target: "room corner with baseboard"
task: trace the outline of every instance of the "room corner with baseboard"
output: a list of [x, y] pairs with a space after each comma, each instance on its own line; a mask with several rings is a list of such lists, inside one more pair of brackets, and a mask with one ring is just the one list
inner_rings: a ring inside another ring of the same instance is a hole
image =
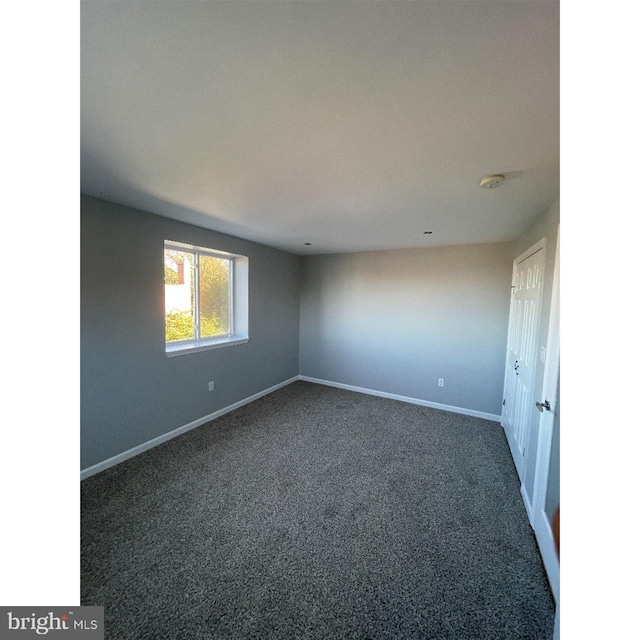
[[[81, 605], [104, 607], [106, 640], [183, 637], [192, 640], [399, 638], [406, 640], [548, 640], [560, 638], [560, 568], [554, 520], [560, 509], [560, 386], [553, 376], [559, 356], [559, 6], [558, 2], [408, 3], [169, 3], [81, 1], [82, 171], [80, 206], [81, 382]], [[529, 280], [514, 267], [526, 252], [542, 246]]]

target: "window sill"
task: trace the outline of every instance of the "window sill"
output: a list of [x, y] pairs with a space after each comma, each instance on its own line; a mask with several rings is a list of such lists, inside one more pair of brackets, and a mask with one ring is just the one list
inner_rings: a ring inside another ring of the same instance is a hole
[[202, 341], [197, 343], [174, 345], [167, 345], [165, 350], [167, 357], [173, 357], [187, 354], [241, 344], [245, 344], [249, 342], [249, 338], [236, 336], [231, 338], [225, 338], [208, 341]]

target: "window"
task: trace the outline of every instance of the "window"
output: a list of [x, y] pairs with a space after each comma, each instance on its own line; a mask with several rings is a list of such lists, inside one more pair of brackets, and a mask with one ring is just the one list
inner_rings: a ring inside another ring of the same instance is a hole
[[248, 296], [248, 258], [229, 253], [165, 240], [164, 251], [165, 305], [165, 339], [167, 355], [174, 355], [241, 343], [248, 342], [247, 304]]

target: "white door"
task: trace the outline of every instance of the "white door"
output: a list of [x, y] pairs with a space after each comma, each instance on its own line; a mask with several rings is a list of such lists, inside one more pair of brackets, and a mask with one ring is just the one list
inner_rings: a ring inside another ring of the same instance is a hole
[[559, 438], [560, 418], [559, 376], [560, 372], [560, 320], [559, 315], [560, 293], [560, 231], [558, 227], [548, 333], [546, 345], [546, 359], [542, 389], [537, 401], [540, 406], [537, 453], [535, 464], [535, 475], [532, 504], [533, 520], [532, 525], [534, 529], [541, 554], [556, 603], [556, 613], [559, 608], [559, 558], [556, 552], [555, 541], [551, 524], [553, 516], [551, 512], [547, 513], [548, 507], [555, 510], [555, 496], [548, 504], [548, 496], [552, 443], [554, 432]]
[[520, 480], [524, 481], [526, 447], [528, 443], [532, 421], [538, 417], [534, 415], [536, 398], [532, 395], [535, 378], [535, 370], [538, 348], [538, 334], [545, 254], [545, 242], [541, 241], [514, 261], [505, 379], [502, 422]]

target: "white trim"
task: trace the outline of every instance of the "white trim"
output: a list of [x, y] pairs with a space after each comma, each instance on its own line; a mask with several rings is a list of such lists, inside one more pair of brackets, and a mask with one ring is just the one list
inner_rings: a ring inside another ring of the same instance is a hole
[[161, 444], [180, 435], [200, 426], [273, 392], [298, 380], [299, 376], [295, 376], [217, 411], [189, 423], [132, 448], [85, 469], [80, 471], [80, 479], [83, 480]]
[[166, 357], [175, 357], [187, 354], [236, 345], [245, 344], [249, 342], [249, 337], [239, 337], [235, 336], [229, 338], [217, 339], [213, 342], [199, 341], [200, 342], [181, 343], [178, 345], [167, 344], [165, 348]]
[[484, 419], [500, 423], [501, 415], [492, 414], [464, 408], [437, 403], [424, 400], [380, 391], [311, 377], [300, 375], [299, 380], [347, 390], [404, 402], [470, 416]]
[[165, 249], [174, 249], [179, 251], [198, 252], [206, 254], [210, 256], [228, 260], [232, 260], [239, 257], [247, 257], [240, 254], [232, 253], [221, 250], [207, 248], [192, 244], [169, 240], [165, 240], [164, 243]]
[[548, 517], [544, 511], [538, 516], [534, 530], [540, 552], [556, 603], [559, 601], [559, 586], [560, 574], [559, 559], [556, 550], [552, 529]]
[[520, 488], [520, 491], [531, 527], [533, 528], [534, 517], [533, 508], [530, 500], [526, 491], [523, 483]]

